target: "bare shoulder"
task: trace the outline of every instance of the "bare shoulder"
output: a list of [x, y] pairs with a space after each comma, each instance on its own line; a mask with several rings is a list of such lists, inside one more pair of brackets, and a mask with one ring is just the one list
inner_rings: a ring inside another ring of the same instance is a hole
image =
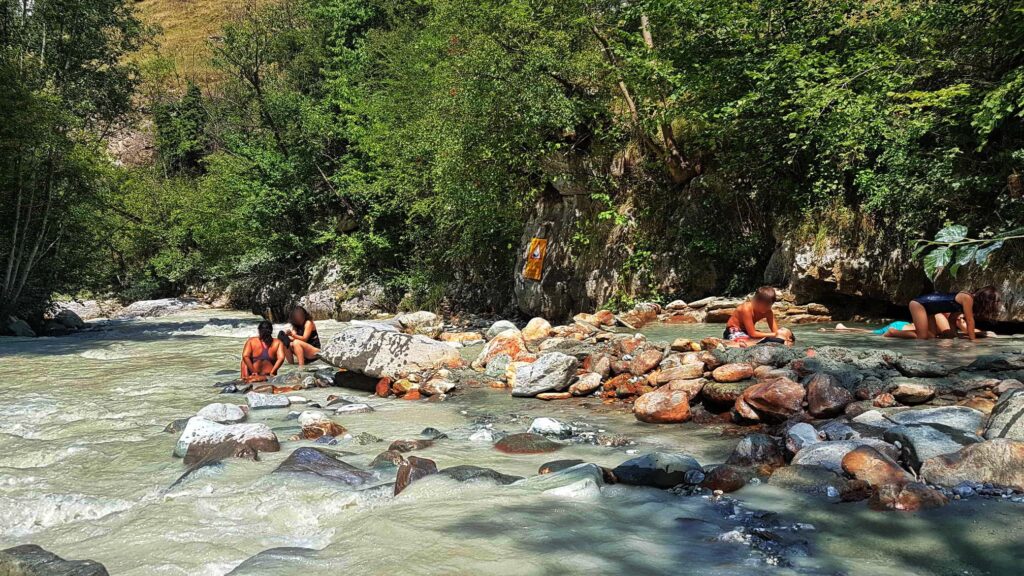
[[955, 297], [955, 301], [963, 305], [969, 304], [973, 304], [973, 295], [967, 292], [959, 292]]

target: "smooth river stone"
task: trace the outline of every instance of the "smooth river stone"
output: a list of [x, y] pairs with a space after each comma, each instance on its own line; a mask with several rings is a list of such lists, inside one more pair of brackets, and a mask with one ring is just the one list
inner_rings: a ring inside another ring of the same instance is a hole
[[372, 473], [358, 468], [341, 460], [339, 455], [333, 451], [311, 447], [300, 447], [291, 453], [286, 460], [275, 469], [273, 473], [295, 473], [312, 475], [343, 483], [352, 486], [356, 486], [364, 484], [376, 476]]
[[109, 576], [108, 572], [102, 564], [89, 560], [66, 560], [36, 545], [28, 544], [0, 550], [0, 573], [4, 576]]
[[284, 395], [264, 394], [254, 392], [246, 393], [246, 399], [248, 406], [252, 409], [284, 408], [290, 406], [290, 401], [288, 397]]
[[461, 364], [461, 358], [458, 350], [446, 344], [421, 335], [412, 335], [378, 330], [370, 326], [352, 326], [343, 330], [330, 339], [321, 350], [320, 358], [334, 366], [376, 378], [386, 377], [398, 379], [403, 375], [434, 369], [443, 366], [455, 366]]
[[185, 459], [185, 465], [191, 465], [214, 453], [221, 455], [243, 455], [250, 456], [257, 452], [277, 452], [280, 448], [278, 438], [265, 423], [247, 423], [224, 425], [194, 416], [189, 421], [175, 445], [174, 455]]
[[703, 470], [698, 461], [689, 455], [660, 452], [653, 452], [642, 456], [628, 460], [613, 469], [614, 476], [620, 483], [633, 485], [648, 486], [666, 489], [685, 483], [692, 477], [689, 472], [697, 471], [701, 473], [698, 482], [703, 481]]
[[246, 412], [240, 407], [236, 405], [224, 403], [212, 403], [199, 410], [196, 415], [201, 418], [222, 424], [233, 424], [243, 422], [246, 418]]
[[513, 454], [535, 454], [551, 452], [561, 449], [562, 445], [552, 441], [542, 435], [530, 433], [521, 433], [506, 436], [502, 438], [494, 445], [496, 449], [502, 452]]

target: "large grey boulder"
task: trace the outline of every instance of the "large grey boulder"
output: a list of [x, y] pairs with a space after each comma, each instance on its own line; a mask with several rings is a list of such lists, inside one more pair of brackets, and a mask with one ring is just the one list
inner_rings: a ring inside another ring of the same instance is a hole
[[167, 299], [148, 300], [136, 301], [124, 308], [118, 313], [117, 318], [133, 318], [156, 317], [164, 316], [194, 309], [200, 307], [200, 301], [190, 298], [165, 298]]
[[1024, 440], [1024, 389], [1013, 389], [1006, 392], [1000, 397], [991, 414], [985, 435], [986, 439], [1006, 438], [1016, 440]]
[[428, 311], [419, 311], [415, 312], [399, 314], [395, 319], [401, 327], [401, 331], [408, 334], [418, 334], [434, 338], [438, 337], [443, 330], [444, 324], [442, 320], [438, 315]]
[[904, 410], [888, 414], [887, 419], [898, 425], [934, 425], [947, 427], [966, 433], [974, 434], [979, 432], [983, 425], [984, 414], [977, 410], [964, 406], [946, 406], [940, 407]]
[[28, 323], [21, 319], [14, 316], [10, 316], [7, 322], [3, 325], [3, 329], [0, 329], [0, 333], [6, 334], [18, 337], [34, 337], [37, 335], [28, 324]]
[[959, 451], [964, 446], [982, 441], [982, 438], [972, 433], [967, 433], [941, 425], [900, 425], [885, 430], [884, 439], [888, 442], [894, 444], [898, 442], [903, 459], [915, 470], [919, 469], [924, 461], [934, 457]]
[[543, 392], [566, 390], [576, 373], [578, 362], [576, 358], [559, 352], [551, 352], [540, 357], [533, 363], [522, 366], [517, 370], [512, 395], [519, 397], [531, 397]]
[[977, 482], [1009, 487], [1019, 490], [1024, 490], [1024, 442], [1000, 438], [970, 445], [957, 452], [936, 457], [925, 461], [921, 468], [920, 475], [923, 480], [938, 485], [951, 487], [963, 482]]
[[0, 550], [0, 575], [7, 576], [108, 576], [108, 572], [102, 564], [89, 560], [66, 560], [36, 545], [28, 544]]
[[424, 336], [382, 331], [370, 326], [352, 326], [336, 334], [321, 350], [320, 357], [333, 366], [377, 378], [384, 377], [397, 378], [407, 374], [434, 369], [442, 366], [459, 364], [461, 359], [457, 349]]
[[196, 416], [221, 424], [233, 424], [243, 422], [246, 418], [246, 411], [239, 406], [233, 404], [221, 403], [211, 403], [198, 411]]
[[839, 474], [843, 474], [842, 460], [848, 453], [860, 446], [867, 445], [875, 449], [894, 460], [897, 456], [895, 447], [885, 442], [869, 438], [860, 438], [852, 440], [820, 442], [806, 446], [796, 453], [791, 462], [793, 465], [816, 466], [821, 466]]

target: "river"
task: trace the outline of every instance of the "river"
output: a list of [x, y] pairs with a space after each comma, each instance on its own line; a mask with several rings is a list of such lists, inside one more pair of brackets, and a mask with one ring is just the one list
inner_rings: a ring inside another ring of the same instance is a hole
[[[299, 429], [283, 410], [256, 411], [249, 420], [267, 422], [282, 440], [282, 452], [261, 454], [259, 461], [234, 460], [201, 470], [173, 489], [167, 489], [184, 472], [182, 462], [170, 456], [177, 436], [162, 431], [167, 424], [215, 401], [243, 402], [240, 396], [218, 396], [211, 384], [234, 376], [243, 339], [255, 331], [256, 318], [239, 312], [208, 310], [161, 318], [107, 323], [102, 329], [60, 338], [0, 339], [0, 380], [4, 389], [0, 419], [0, 547], [34, 542], [66, 558], [97, 560], [115, 575], [325, 574], [550, 574], [983, 574], [1018, 573], [1024, 559], [1024, 505], [978, 499], [954, 502], [943, 509], [911, 514], [871, 512], [862, 504], [830, 504], [763, 485], [750, 485], [734, 495], [740, 507], [702, 497], [617, 485], [577, 496], [550, 496], [530, 484], [459, 483], [443, 477], [427, 477], [393, 498], [384, 473], [378, 487], [360, 490], [310, 477], [270, 473], [294, 449], [312, 442], [286, 440]], [[349, 463], [364, 467], [393, 440], [417, 437], [425, 427], [435, 427], [451, 437], [415, 454], [435, 460], [440, 468], [468, 463], [529, 477], [547, 460], [576, 458], [612, 467], [634, 455], [657, 448], [690, 453], [705, 465], [723, 461], [737, 441], [716, 427], [643, 425], [621, 408], [604, 406], [597, 400], [550, 402], [510, 398], [506, 391], [468, 389], [444, 402], [385, 400], [350, 391], [340, 392], [371, 404], [376, 412], [333, 418], [355, 435], [366, 432], [384, 440], [363, 444], [353, 437], [335, 446]], [[634, 445], [615, 447], [571, 443], [555, 454], [507, 455], [468, 437], [486, 424], [497, 431], [522, 432], [539, 416], [551, 416], [595, 432], [632, 438]], [[804, 541], [783, 565], [726, 535], [740, 524], [745, 510], [778, 512], [774, 520], [790, 541]], [[888, 342], [907, 353], [966, 362], [976, 351], [1021, 346], [1017, 339], [980, 344]], [[881, 346], [880, 337], [821, 334], [812, 327], [797, 331], [801, 344], [839, 344], [856, 347]], [[653, 327], [651, 337], [712, 335], [716, 327]], [[339, 388], [303, 391], [311, 401], [320, 401]], [[324, 321], [318, 327], [326, 339], [343, 325]]]

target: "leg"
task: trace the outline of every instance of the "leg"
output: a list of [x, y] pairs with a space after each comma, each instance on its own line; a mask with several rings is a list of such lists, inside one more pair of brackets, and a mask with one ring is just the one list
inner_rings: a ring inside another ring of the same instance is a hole
[[303, 341], [295, 340], [291, 343], [292, 353], [296, 358], [299, 367], [303, 367], [307, 360], [313, 360], [320, 350]]
[[281, 349], [285, 357], [285, 361], [289, 364], [296, 364], [295, 358], [293, 352], [295, 345], [298, 341], [294, 340], [291, 341], [289, 346], [282, 345]]
[[[929, 315], [924, 306], [918, 302], [912, 301], [909, 306], [912, 320], [915, 329], [913, 333], [915, 338], [925, 340], [933, 338], [935, 326], [933, 316]], [[909, 334], [909, 332], [900, 332], [904, 334]]]
[[241, 374], [241, 378], [244, 382], [250, 377], [250, 373], [246, 363], [242, 360], [240, 370]]

